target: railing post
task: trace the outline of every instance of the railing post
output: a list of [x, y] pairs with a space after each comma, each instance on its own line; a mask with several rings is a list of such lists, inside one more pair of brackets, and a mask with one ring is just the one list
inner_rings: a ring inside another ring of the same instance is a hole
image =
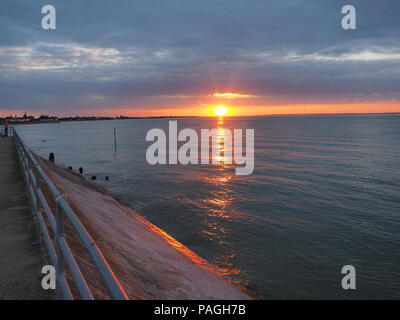
[[[66, 277], [65, 268], [65, 260], [60, 247], [58, 239], [64, 236], [64, 213], [62, 209], [59, 204], [59, 200], [62, 195], [58, 195], [55, 199], [56, 209], [56, 233], [55, 237], [57, 249], [57, 258], [56, 275], [57, 281], [60, 285]], [[60, 289], [59, 285], [59, 290], [57, 290], [58, 299], [63, 299], [63, 294]]]
[[29, 175], [29, 164], [26, 153], [24, 151], [24, 158], [25, 172], [27, 181], [28, 189], [31, 183]]
[[35, 178], [34, 188], [35, 206], [34, 211], [35, 209], [35, 230], [36, 228], [35, 236], [36, 238], [33, 244], [34, 245], [40, 245], [42, 240], [40, 227], [39, 224], [39, 220], [38, 216], [41, 209], [40, 208], [40, 200], [38, 194], [38, 193], [40, 189], [40, 178], [35, 165], [33, 163], [33, 166], [32, 171]]

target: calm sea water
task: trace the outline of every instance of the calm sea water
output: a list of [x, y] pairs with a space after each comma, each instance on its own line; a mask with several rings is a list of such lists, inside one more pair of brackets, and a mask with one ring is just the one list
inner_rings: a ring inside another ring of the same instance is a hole
[[[333, 115], [327, 116], [293, 116], [228, 119], [219, 124], [216, 119], [178, 119], [178, 128], [255, 128], [255, 170], [252, 176], [234, 176], [234, 166], [224, 165], [168, 165], [150, 166], [145, 159], [145, 152], [150, 143], [144, 140], [148, 129], [168, 127], [168, 119], [99, 121], [19, 126], [18, 130], [27, 144], [40, 155], [47, 157], [50, 151], [55, 153], [57, 162], [74, 168], [83, 167], [87, 176], [97, 175], [97, 182], [114, 196], [168, 232], [191, 249], [214, 264], [234, 283], [248, 288], [268, 299], [303, 299], [400, 298], [400, 115]], [[354, 265], [357, 271], [357, 290], [346, 291], [341, 288], [342, 266]], [[113, 131], [115, 126], [117, 134], [118, 150], [114, 152]]]

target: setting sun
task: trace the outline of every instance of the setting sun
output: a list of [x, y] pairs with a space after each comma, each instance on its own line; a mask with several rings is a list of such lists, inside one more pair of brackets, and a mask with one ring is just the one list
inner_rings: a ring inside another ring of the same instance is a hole
[[213, 111], [215, 115], [216, 113], [216, 115], [221, 117], [227, 114], [228, 113], [228, 109], [226, 107], [222, 106], [220, 106], [216, 107]]

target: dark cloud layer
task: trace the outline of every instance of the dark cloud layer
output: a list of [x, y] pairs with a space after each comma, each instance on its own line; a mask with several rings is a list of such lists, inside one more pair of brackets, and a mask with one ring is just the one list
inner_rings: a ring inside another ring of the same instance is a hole
[[[238, 91], [259, 96], [252, 104], [329, 103], [348, 101], [398, 101], [400, 82], [400, 23], [399, 18], [400, 4], [399, 0], [353, 0], [344, 2], [340, 0], [283, 0], [279, 1], [207, 0], [196, 1], [180, 0], [101, 1], [97, 0], [60, 0], [44, 1], [0, 0], [0, 110], [23, 109], [29, 111], [51, 110], [64, 113], [75, 112], [80, 109], [149, 108], [159, 107], [165, 97], [185, 95], [189, 102], [191, 96], [198, 98], [217, 91]], [[349, 2], [357, 8], [357, 30], [345, 31], [340, 28], [341, 7]], [[41, 29], [41, 6], [52, 3], [57, 8], [57, 31], [45, 31]]]

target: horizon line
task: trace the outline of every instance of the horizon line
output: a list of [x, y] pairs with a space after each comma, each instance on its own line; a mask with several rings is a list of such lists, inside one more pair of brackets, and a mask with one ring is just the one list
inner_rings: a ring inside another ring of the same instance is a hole
[[[45, 114], [50, 118], [55, 117], [59, 119], [62, 118], [108, 118], [118, 120], [133, 118], [139, 119], [154, 118], [219, 118], [218, 116], [212, 115], [159, 115], [137, 116], [131, 115], [133, 116], [121, 115], [116, 116], [98, 115], [75, 115], [65, 116], [53, 115]], [[229, 115], [223, 116], [220, 118], [242, 118], [257, 117], [290, 116], [303, 116], [342, 115], [379, 115], [400, 114], [400, 110], [395, 112], [356, 112], [322, 113], [293, 113], [271, 114], [242, 115]], [[6, 119], [13, 115], [9, 115], [7, 116], [0, 116], [0, 119]], [[35, 120], [40, 118], [39, 117], [34, 117]], [[22, 116], [16, 118], [22, 118]]]

